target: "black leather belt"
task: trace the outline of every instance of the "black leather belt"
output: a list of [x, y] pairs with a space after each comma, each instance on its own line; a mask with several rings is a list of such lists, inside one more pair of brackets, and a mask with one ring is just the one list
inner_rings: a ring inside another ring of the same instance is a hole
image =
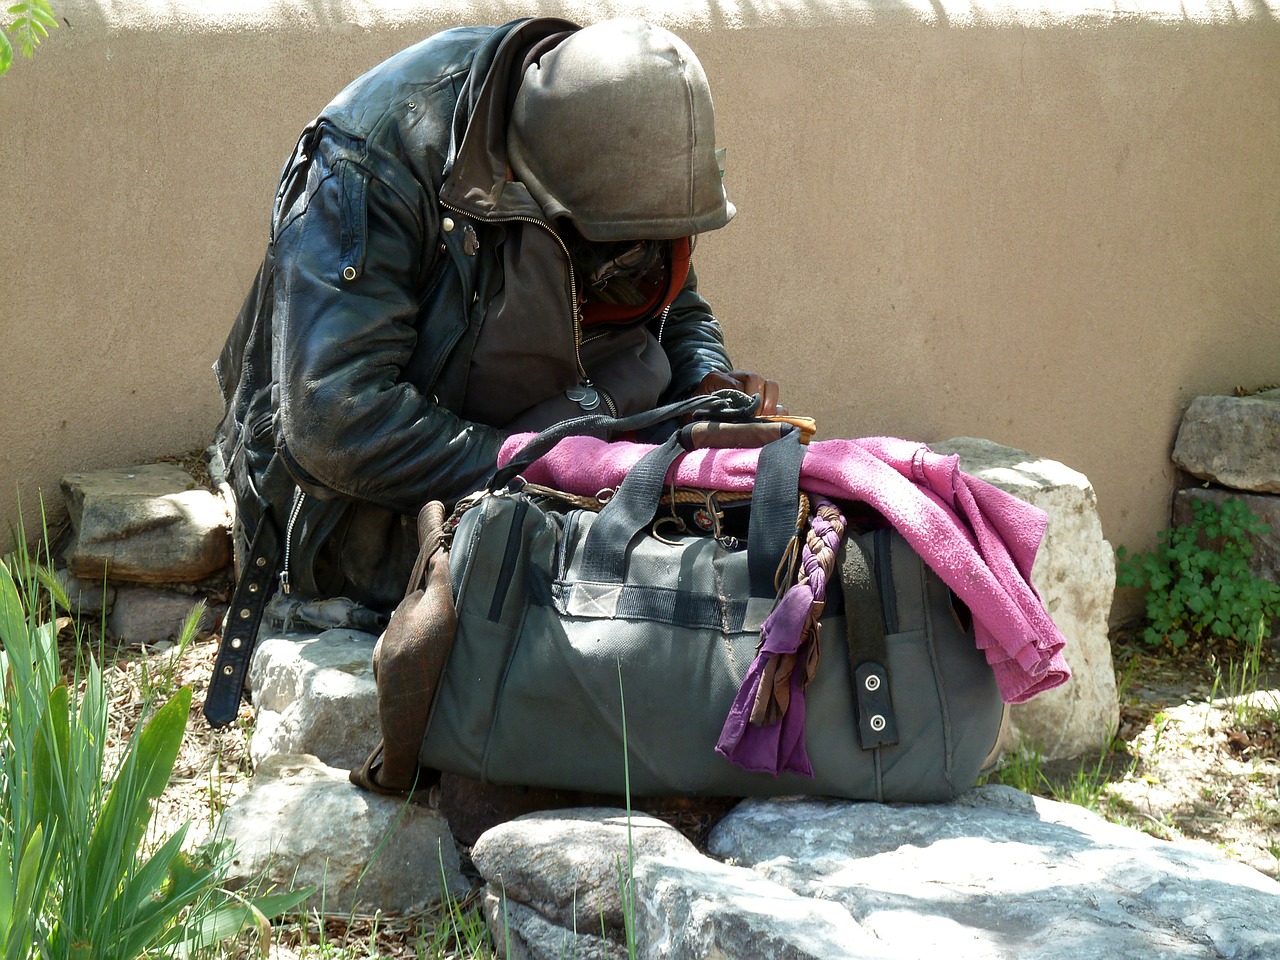
[[266, 513], [262, 518], [248, 552], [224, 623], [221, 640], [203, 710], [208, 723], [215, 728], [227, 725], [237, 716], [248, 670], [266, 604], [275, 586], [280, 562], [280, 546], [278, 536], [270, 514]]

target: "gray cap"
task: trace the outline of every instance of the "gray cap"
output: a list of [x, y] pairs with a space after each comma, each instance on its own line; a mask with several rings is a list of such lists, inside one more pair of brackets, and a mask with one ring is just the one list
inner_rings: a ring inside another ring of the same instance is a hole
[[673, 238], [719, 229], [737, 212], [725, 195], [715, 151], [713, 106], [705, 73], [690, 47], [668, 31], [638, 19], [614, 19], [577, 30], [527, 67], [514, 100], [506, 138], [511, 168], [550, 217], [568, 217], [586, 239], [596, 241]]

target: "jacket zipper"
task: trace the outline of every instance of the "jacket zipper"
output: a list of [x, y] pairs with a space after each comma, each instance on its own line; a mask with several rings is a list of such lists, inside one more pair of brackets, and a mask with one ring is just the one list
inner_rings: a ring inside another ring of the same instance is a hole
[[[572, 262], [567, 246], [555, 230], [545, 222], [533, 217], [514, 215], [483, 218], [487, 222], [524, 222], [534, 224], [547, 231], [559, 245], [569, 266], [569, 275], [574, 343], [575, 361], [581, 384], [595, 389], [585, 370], [581, 356], [582, 331], [576, 281], [572, 267]], [[461, 215], [471, 217], [469, 212], [443, 201], [439, 201], [444, 208]], [[612, 400], [606, 402], [612, 407]]]
[[301, 507], [306, 495], [300, 488], [295, 488], [295, 492], [286, 526], [282, 569], [279, 575], [280, 586], [283, 593], [288, 596], [291, 591], [290, 576], [289, 578], [291, 546], [293, 538], [293, 532]]
[[599, 387], [593, 387], [597, 392], [605, 404], [609, 411], [610, 417], [617, 419], [618, 413], [615, 401], [607, 391]]
[[665, 326], [671, 309], [669, 303], [663, 310], [660, 319], [657, 339], [659, 344], [661, 345], [665, 330]]

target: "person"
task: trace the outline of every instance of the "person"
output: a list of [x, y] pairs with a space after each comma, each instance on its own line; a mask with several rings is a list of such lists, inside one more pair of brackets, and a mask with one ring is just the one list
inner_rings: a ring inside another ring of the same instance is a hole
[[[273, 210], [268, 252], [215, 368], [227, 410], [215, 442], [235, 497], [237, 558], [251, 572], [278, 570], [280, 599], [348, 598], [339, 624], [374, 629], [401, 598], [417, 547], [413, 517], [432, 498], [451, 503], [485, 485], [505, 436], [594, 410], [623, 416], [695, 393], [733, 387], [760, 396], [764, 414], [778, 408], [777, 383], [731, 365], [720, 326], [698, 290], [691, 257], [698, 235], [725, 226], [736, 212], [721, 183], [708, 81], [694, 53], [669, 31], [639, 20], [619, 18], [584, 27], [559, 19], [536, 17], [499, 26], [453, 28], [405, 49], [353, 82], [304, 130], [282, 175]], [[275, 585], [243, 577], [231, 614], [257, 627], [262, 602]]]

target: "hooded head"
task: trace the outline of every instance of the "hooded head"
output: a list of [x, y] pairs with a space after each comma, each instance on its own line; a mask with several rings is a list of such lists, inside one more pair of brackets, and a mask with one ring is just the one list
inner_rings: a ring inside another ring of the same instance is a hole
[[549, 218], [566, 217], [587, 240], [667, 239], [687, 236], [723, 227], [737, 212], [725, 195], [715, 151], [713, 108], [705, 73], [691, 49], [671, 33], [639, 19], [608, 20], [574, 32], [525, 68], [512, 105], [507, 134], [508, 162]]

